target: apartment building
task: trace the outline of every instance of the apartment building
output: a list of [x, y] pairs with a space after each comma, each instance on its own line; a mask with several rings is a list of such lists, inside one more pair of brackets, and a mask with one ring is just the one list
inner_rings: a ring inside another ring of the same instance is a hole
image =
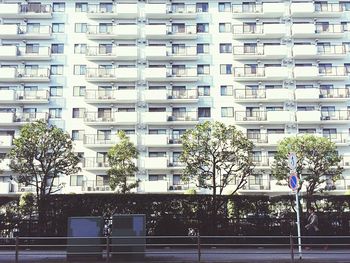
[[[17, 136], [21, 126], [34, 120], [43, 119], [70, 133], [75, 143], [75, 150], [81, 158], [82, 172], [59, 180], [64, 184], [63, 193], [110, 192], [106, 172], [109, 168], [106, 153], [117, 141], [116, 132], [123, 129], [140, 150], [138, 178], [141, 182], [137, 192], [171, 192], [180, 193], [192, 186], [181, 183], [180, 175], [183, 165], [178, 161], [181, 150], [181, 136], [186, 130], [204, 120], [218, 120], [228, 124], [235, 124], [255, 143], [254, 158], [257, 174], [249, 179], [242, 193], [253, 194], [277, 194], [290, 192], [287, 187], [278, 185], [270, 175], [270, 168], [278, 141], [285, 137], [308, 133], [324, 136], [335, 142], [343, 157], [344, 177], [336, 183], [336, 193], [342, 193], [350, 188], [349, 174], [350, 166], [350, 106], [349, 102], [350, 44], [350, 1], [233, 1], [217, 0], [185, 1], [181, 0], [57, 1], [35, 1], [3, 0], [0, 6], [0, 153], [2, 157], [11, 149], [13, 137]], [[15, 183], [6, 158], [0, 165], [0, 194], [13, 194], [34, 190]]]

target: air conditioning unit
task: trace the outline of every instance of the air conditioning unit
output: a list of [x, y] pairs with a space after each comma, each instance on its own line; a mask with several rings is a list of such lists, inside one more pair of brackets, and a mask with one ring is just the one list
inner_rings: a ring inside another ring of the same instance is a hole
[[103, 167], [103, 163], [102, 162], [98, 162], [97, 165], [97, 167]]
[[175, 186], [175, 189], [178, 190], [182, 190], [182, 186]]
[[169, 144], [174, 144], [174, 140], [173, 139], [169, 139]]
[[346, 162], [345, 161], [344, 166], [350, 166], [350, 162]]
[[320, 93], [319, 98], [324, 98], [324, 96], [325, 95], [321, 94]]
[[23, 187], [21, 189], [20, 187], [20, 192], [25, 192], [26, 189]]
[[174, 166], [173, 163], [169, 163], [168, 165], [169, 167], [173, 167]]
[[168, 116], [167, 121], [173, 121], [174, 120], [173, 116]]
[[93, 191], [93, 188], [91, 187], [87, 187], [87, 191]]
[[247, 117], [243, 117], [243, 121], [247, 121]]
[[174, 190], [173, 186], [169, 186], [169, 190]]

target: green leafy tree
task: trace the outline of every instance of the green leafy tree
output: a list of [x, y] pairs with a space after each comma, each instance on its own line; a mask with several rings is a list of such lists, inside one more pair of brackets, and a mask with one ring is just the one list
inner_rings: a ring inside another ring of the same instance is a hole
[[[108, 153], [108, 161], [111, 168], [107, 172], [109, 179], [109, 184], [112, 190], [118, 189], [116, 190], [123, 194], [128, 193], [139, 185], [139, 180], [134, 181], [135, 175], [138, 169], [135, 163], [135, 159], [137, 159], [139, 153], [137, 149], [133, 143], [129, 139], [123, 131], [119, 131], [117, 135], [120, 141], [110, 149]], [[131, 177], [133, 179], [131, 183], [130, 181]]]
[[339, 164], [342, 160], [337, 151], [335, 144], [326, 138], [313, 135], [302, 135], [304, 136], [289, 137], [285, 138], [279, 143], [272, 168], [273, 175], [280, 183], [288, 184], [289, 173], [288, 162], [288, 154], [291, 152], [296, 152], [297, 160], [296, 172], [299, 179], [299, 185], [298, 192], [305, 186], [306, 192], [307, 209], [311, 206], [310, 197], [315, 193], [327, 190], [327, 180], [334, 182], [340, 178], [343, 169]]
[[186, 132], [182, 137], [183, 152], [180, 157], [181, 162], [185, 164], [182, 177], [184, 181], [195, 183], [197, 187], [211, 190], [212, 196], [212, 215], [214, 226], [216, 226], [215, 220], [218, 210], [224, 203], [217, 201], [217, 197], [226, 194], [233, 195], [240, 189], [244, 187], [247, 182], [248, 177], [253, 174], [253, 166], [252, 155], [253, 143], [246, 138], [243, 133], [235, 128], [235, 126], [228, 126], [219, 122], [211, 122], [207, 121]]
[[49, 126], [43, 121], [37, 121], [26, 125], [20, 131], [19, 137], [13, 140], [13, 147], [8, 155], [11, 161], [10, 166], [11, 170], [15, 173], [15, 179], [21, 184], [34, 187], [39, 216], [39, 224], [45, 222], [45, 200], [47, 196], [61, 190], [64, 184], [59, 183], [58, 177], [65, 176], [77, 173], [80, 169], [78, 166], [79, 159], [73, 151], [73, 144], [69, 135], [58, 128], [54, 126]]

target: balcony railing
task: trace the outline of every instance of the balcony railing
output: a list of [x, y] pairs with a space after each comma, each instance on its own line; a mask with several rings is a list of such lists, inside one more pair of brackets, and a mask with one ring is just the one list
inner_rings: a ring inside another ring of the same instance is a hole
[[110, 167], [108, 162], [107, 158], [99, 157], [85, 157], [83, 163], [83, 167], [86, 168], [108, 168]]
[[189, 89], [185, 90], [180, 90], [182, 91], [173, 90], [171, 91], [171, 95], [168, 96], [168, 99], [197, 99], [198, 97], [198, 90], [196, 89]]
[[252, 2], [252, 4], [244, 5], [246, 4], [233, 4], [232, 7], [232, 12], [235, 13], [262, 13], [263, 11], [263, 4], [256, 4]]
[[116, 120], [113, 113], [110, 112], [108, 113], [89, 112], [85, 112], [84, 119], [85, 122], [115, 122]]
[[49, 92], [46, 90], [35, 90], [31, 91], [21, 91], [23, 92], [18, 91], [16, 92], [17, 98], [17, 99], [21, 101], [22, 99], [23, 101], [48, 100], [49, 98]]
[[85, 96], [85, 100], [90, 101], [106, 102], [107, 104], [109, 101], [113, 101], [116, 100], [122, 102], [136, 102], [137, 98], [137, 91], [135, 90], [107, 90], [109, 91], [103, 90], [86, 90]]
[[319, 98], [322, 99], [339, 98], [349, 98], [350, 96], [350, 90], [347, 88], [334, 88], [330, 89], [320, 89], [320, 93]]
[[319, 72], [320, 76], [345, 76], [349, 75], [350, 71], [350, 70], [343, 66], [338, 66], [324, 67], [320, 67], [319, 65]]
[[196, 5], [194, 4], [185, 4], [181, 5], [177, 4], [167, 5], [167, 13], [170, 14], [178, 14], [180, 15], [185, 14], [189, 14], [196, 13]]
[[324, 46], [320, 45], [315, 47], [317, 47], [317, 54], [320, 55], [344, 55], [347, 53], [346, 49], [344, 45], [334, 45]]
[[47, 121], [49, 117], [48, 113], [42, 113], [36, 112], [38, 113], [24, 113], [16, 114], [15, 118], [14, 116], [14, 121], [20, 123], [34, 122], [34, 121], [38, 120], [42, 120]]
[[341, 4], [337, 3], [314, 3], [314, 7], [315, 7], [314, 11], [317, 13], [330, 12], [342, 12], [344, 11]]
[[21, 78], [49, 78], [50, 76], [50, 70], [47, 68], [38, 68], [36, 69], [18, 69], [17, 72], [16, 77]]
[[343, 25], [339, 24], [334, 24], [320, 25], [316, 24], [316, 26], [315, 33], [317, 34], [334, 33], [344, 33], [344, 29]]
[[321, 111], [321, 121], [341, 120], [350, 120], [350, 110], [336, 110], [332, 111]]
[[168, 35], [196, 35], [197, 31], [197, 26], [195, 25], [190, 25], [178, 26], [170, 25], [168, 26], [166, 31]]
[[267, 112], [265, 111], [255, 111], [251, 112], [243, 111], [236, 111], [235, 114], [235, 120], [238, 121], [266, 121], [267, 119]]
[[186, 112], [173, 112], [171, 116], [168, 117], [168, 121], [197, 121], [198, 119], [198, 115], [197, 111], [188, 111]]
[[29, 3], [27, 4], [21, 4], [20, 7], [20, 12], [23, 13], [52, 13], [52, 8], [50, 4], [43, 4]]
[[52, 33], [51, 26], [45, 25], [41, 25], [37, 27], [33, 27], [33, 28], [29, 26], [21, 25], [22, 26], [18, 26], [18, 34], [29, 34], [27, 35], [34, 34], [50, 34]]

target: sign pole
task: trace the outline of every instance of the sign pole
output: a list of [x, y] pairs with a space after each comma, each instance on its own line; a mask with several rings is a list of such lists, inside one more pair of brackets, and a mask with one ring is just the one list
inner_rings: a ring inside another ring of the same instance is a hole
[[301, 240], [301, 236], [300, 219], [299, 202], [299, 197], [298, 190], [295, 195], [296, 199], [296, 205], [297, 213], [296, 211], [297, 221], [297, 227], [298, 241], [298, 245], [299, 259], [302, 259], [302, 253]]

